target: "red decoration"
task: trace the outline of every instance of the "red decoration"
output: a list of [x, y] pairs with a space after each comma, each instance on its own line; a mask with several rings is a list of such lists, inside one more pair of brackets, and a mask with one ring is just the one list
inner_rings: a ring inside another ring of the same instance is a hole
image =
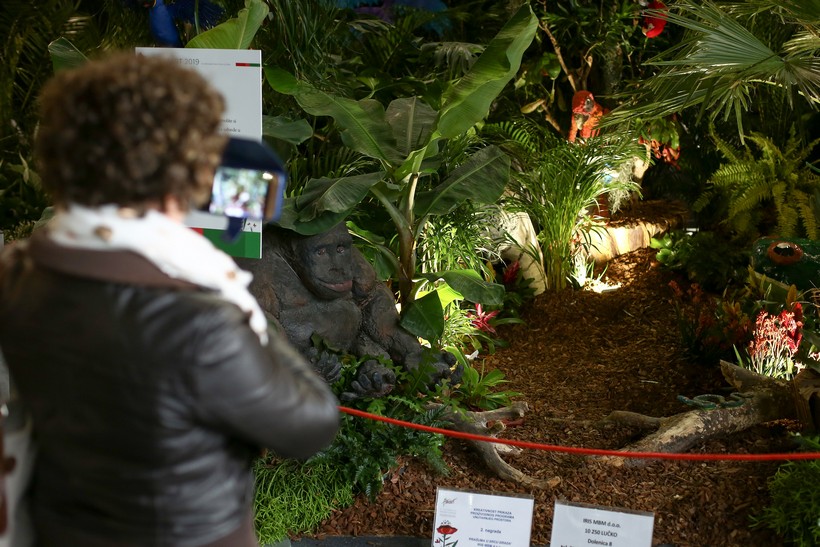
[[771, 243], [767, 249], [767, 254], [771, 261], [778, 265], [789, 265], [800, 261], [804, 255], [802, 248], [794, 242], [784, 241], [776, 241]]
[[582, 139], [586, 139], [598, 135], [597, 126], [601, 117], [609, 111], [596, 102], [592, 93], [586, 90], [582, 90], [575, 93], [572, 100], [572, 120], [568, 138], [570, 142], [574, 142], [579, 134]]
[[[655, 38], [661, 34], [666, 24], [666, 16], [664, 15], [659, 16], [647, 14], [643, 16], [642, 27], [643, 32], [647, 38]], [[656, 0], [652, 0], [648, 5], [648, 9], [666, 11], [667, 9], [666, 5], [662, 2]]]

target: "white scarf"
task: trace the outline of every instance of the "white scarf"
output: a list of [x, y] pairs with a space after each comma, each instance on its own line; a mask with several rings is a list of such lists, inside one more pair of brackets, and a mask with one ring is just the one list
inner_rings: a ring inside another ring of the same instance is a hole
[[134, 252], [149, 260], [168, 276], [214, 290], [224, 299], [235, 304], [242, 310], [250, 315], [250, 326], [259, 337], [263, 345], [267, 344], [267, 320], [257, 301], [249, 292], [247, 288], [252, 279], [252, 274], [239, 268], [230, 256], [215, 247], [209, 240], [182, 224], [157, 211], [150, 210], [142, 217], [137, 216], [134, 210], [111, 205], [91, 208], [71, 203], [67, 210], [61, 210], [48, 222], [49, 235], [53, 241], [64, 246], [93, 250], [124, 250]]

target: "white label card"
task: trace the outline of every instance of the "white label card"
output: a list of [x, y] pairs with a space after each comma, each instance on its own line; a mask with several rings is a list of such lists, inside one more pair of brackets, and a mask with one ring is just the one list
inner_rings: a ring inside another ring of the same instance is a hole
[[262, 136], [262, 83], [261, 50], [245, 50], [184, 48], [137, 47], [136, 52], [145, 55], [158, 55], [173, 58], [182, 66], [193, 69], [200, 73], [225, 97], [226, 109], [222, 119], [221, 131], [229, 136], [260, 140]]
[[614, 509], [578, 503], [564, 502], [556, 500], [550, 544], [551, 547], [592, 547], [596, 546], [613, 547], [651, 547], [654, 527], [654, 514], [624, 509]]
[[534, 501], [530, 496], [484, 494], [465, 491], [438, 488], [437, 492], [432, 547], [455, 547], [456, 543], [461, 547], [529, 547]]

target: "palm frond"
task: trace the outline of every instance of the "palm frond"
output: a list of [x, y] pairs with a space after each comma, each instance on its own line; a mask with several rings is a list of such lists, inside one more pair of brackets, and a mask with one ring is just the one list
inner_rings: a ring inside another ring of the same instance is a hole
[[686, 29], [687, 34], [680, 44], [649, 62], [661, 68], [658, 74], [644, 81], [632, 103], [615, 110], [607, 123], [615, 123], [634, 115], [647, 119], [666, 116], [691, 107], [700, 106], [700, 114], [713, 119], [722, 113], [725, 120], [733, 114], [742, 135], [742, 113], [749, 110], [755, 89], [762, 85], [773, 85], [791, 92], [788, 97], [797, 92], [814, 108], [820, 107], [820, 60], [812, 47], [817, 35], [810, 22], [800, 17], [811, 16], [811, 10], [798, 10], [795, 3], [788, 23], [793, 26], [793, 39], [780, 51], [773, 51], [762, 38], [752, 33], [729, 7], [709, 1], [680, 0], [666, 15], [668, 21]]

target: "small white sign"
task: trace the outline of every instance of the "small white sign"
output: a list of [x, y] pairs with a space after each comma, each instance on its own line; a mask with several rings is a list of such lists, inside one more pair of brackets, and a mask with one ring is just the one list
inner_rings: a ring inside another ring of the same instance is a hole
[[158, 55], [173, 58], [182, 66], [196, 70], [221, 92], [226, 102], [226, 109], [222, 117], [221, 130], [228, 136], [262, 140], [262, 80], [261, 51], [256, 50], [184, 48], [137, 47], [136, 52], [145, 55]]
[[551, 547], [592, 547], [596, 546], [613, 547], [651, 547], [653, 534], [654, 520], [654, 513], [621, 509], [604, 508], [587, 504], [566, 502], [556, 500], [550, 544]]
[[534, 499], [530, 496], [485, 494], [466, 491], [438, 488], [437, 492], [432, 547], [455, 547], [456, 543], [461, 547], [529, 547], [532, 522]]

